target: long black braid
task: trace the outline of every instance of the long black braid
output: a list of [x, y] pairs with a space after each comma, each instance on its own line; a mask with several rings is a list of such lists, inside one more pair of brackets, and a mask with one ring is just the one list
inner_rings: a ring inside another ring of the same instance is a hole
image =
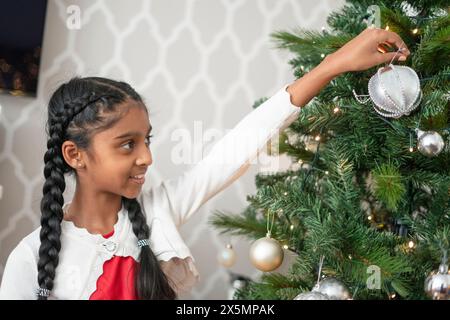
[[[62, 145], [65, 140], [72, 140], [79, 148], [88, 149], [93, 134], [101, 130], [105, 130], [115, 124], [121, 118], [116, 106], [128, 99], [142, 102], [141, 97], [126, 83], [98, 77], [74, 78], [59, 87], [54, 93], [49, 101], [47, 127], [48, 138], [47, 145], [47, 151], [44, 156], [44, 172], [45, 182], [43, 188], [43, 197], [41, 203], [41, 224], [38, 268], [39, 300], [46, 300], [48, 295], [52, 291], [61, 247], [61, 222], [63, 218], [63, 193], [65, 189], [65, 173], [77, 173], [65, 161], [62, 154]], [[146, 246], [141, 248], [140, 261], [136, 275], [135, 284], [136, 294], [139, 299], [174, 299], [176, 296], [150, 247]], [[122, 197], [123, 203], [128, 212], [134, 233], [139, 240], [149, 239], [150, 230], [140, 206], [136, 199], [129, 199]]]
[[[140, 259], [141, 263], [138, 266], [137, 274], [140, 276], [135, 278], [135, 284], [139, 297], [144, 300], [165, 299], [175, 299], [175, 294], [170, 286], [166, 285], [167, 281], [165, 275], [161, 270], [156, 258], [149, 246], [145, 246], [141, 248]], [[150, 234], [150, 229], [146, 222], [146, 216], [142, 213], [140, 205], [135, 199], [128, 199], [123, 196], [124, 206], [128, 211], [128, 215], [131, 222], [133, 231], [138, 239], [148, 239]]]

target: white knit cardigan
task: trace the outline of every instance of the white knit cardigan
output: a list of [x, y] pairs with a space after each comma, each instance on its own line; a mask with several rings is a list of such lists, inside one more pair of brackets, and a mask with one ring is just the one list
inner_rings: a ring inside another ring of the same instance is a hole
[[[167, 180], [147, 191], [142, 191], [137, 199], [146, 215], [151, 231], [150, 243], [152, 249], [160, 262], [165, 273], [176, 285], [176, 292], [180, 294], [190, 290], [197, 281], [199, 276], [190, 251], [181, 237], [178, 228], [185, 222], [207, 201], [245, 173], [250, 165], [270, 138], [293, 122], [297, 117], [301, 109], [292, 104], [286, 85], [269, 99], [245, 116], [237, 125], [215, 144], [208, 155], [179, 177]], [[97, 279], [102, 275], [104, 263], [114, 256], [131, 256], [138, 262], [139, 250], [126, 210], [123, 206], [118, 213], [118, 220], [114, 227], [114, 235], [106, 240], [102, 235], [89, 233], [86, 229], [77, 227], [71, 222], [63, 220], [62, 224], [61, 247], [54, 285], [49, 299], [88, 299], [96, 289]], [[8, 257], [0, 288], [0, 299], [36, 299], [38, 253], [40, 242], [39, 236], [40, 227], [20, 241]], [[64, 208], [70, 204], [65, 202]]]

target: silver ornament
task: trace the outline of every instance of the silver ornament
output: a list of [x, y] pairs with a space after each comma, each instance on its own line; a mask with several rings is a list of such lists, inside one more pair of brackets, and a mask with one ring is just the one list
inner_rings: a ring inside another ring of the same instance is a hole
[[330, 300], [330, 298], [325, 294], [319, 292], [311, 291], [312, 292], [307, 292], [301, 293], [294, 298], [294, 300]]
[[435, 300], [450, 300], [450, 272], [447, 264], [442, 263], [439, 267], [438, 271], [434, 271], [426, 278], [425, 283], [425, 291], [429, 297]]
[[416, 128], [416, 132], [418, 136], [418, 149], [423, 155], [431, 157], [439, 154], [443, 149], [445, 145], [443, 139], [440, 134], [434, 131], [423, 131]]
[[390, 64], [389, 66], [379, 68], [377, 72], [369, 81], [368, 87], [369, 95], [375, 106], [375, 111], [384, 117], [398, 118], [404, 115], [409, 115], [420, 103], [422, 96], [422, 92], [420, 86], [420, 81], [415, 71], [409, 67], [403, 66], [398, 66]]
[[218, 257], [217, 257], [220, 264], [227, 268], [233, 266], [236, 260], [236, 254], [231, 244], [227, 244], [226, 248], [219, 253]]
[[335, 278], [330, 277], [324, 279], [315, 285], [312, 291], [321, 293], [326, 295], [332, 300], [348, 300], [352, 299], [351, 295], [349, 291], [345, 285], [339, 280]]
[[267, 272], [272, 271], [278, 268], [282, 263], [284, 256], [284, 252], [280, 245], [278, 241], [267, 236], [257, 240], [251, 245], [249, 254], [252, 264], [258, 269], [262, 271]]

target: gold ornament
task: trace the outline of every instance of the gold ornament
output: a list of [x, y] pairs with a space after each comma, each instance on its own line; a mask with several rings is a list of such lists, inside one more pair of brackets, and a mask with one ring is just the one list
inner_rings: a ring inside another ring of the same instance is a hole
[[218, 255], [218, 260], [221, 265], [227, 268], [229, 268], [234, 265], [234, 264], [236, 260], [236, 254], [231, 244], [227, 244], [225, 249], [221, 251]]
[[262, 271], [267, 272], [272, 271], [278, 268], [282, 263], [284, 256], [284, 252], [278, 241], [274, 239], [270, 238], [270, 232], [266, 236], [266, 237], [258, 239], [251, 246], [249, 255], [252, 263], [256, 268]]

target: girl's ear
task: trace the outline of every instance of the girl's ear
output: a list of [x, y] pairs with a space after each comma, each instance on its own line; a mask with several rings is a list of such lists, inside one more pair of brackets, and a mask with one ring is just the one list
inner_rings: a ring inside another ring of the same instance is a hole
[[75, 143], [69, 140], [66, 140], [62, 145], [62, 154], [64, 158], [64, 159], [68, 165], [75, 169], [79, 169], [83, 167], [84, 167], [84, 162], [82, 156], [82, 154], [79, 149]]

